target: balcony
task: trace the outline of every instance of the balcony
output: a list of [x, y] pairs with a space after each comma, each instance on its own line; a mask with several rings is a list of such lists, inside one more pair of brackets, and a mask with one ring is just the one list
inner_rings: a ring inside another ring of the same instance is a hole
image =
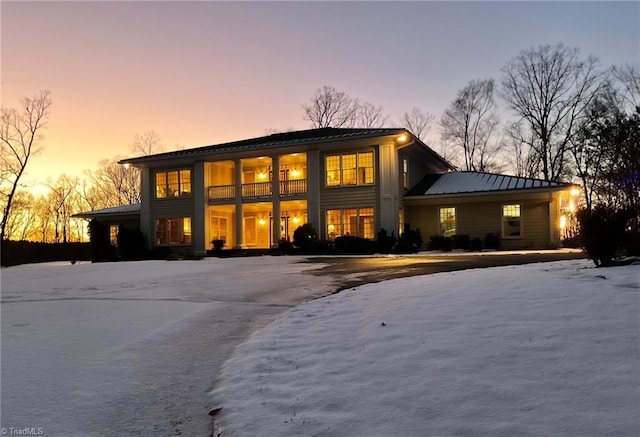
[[[272, 197], [272, 182], [263, 182], [261, 183], [256, 183], [242, 184], [241, 194], [243, 198], [265, 198]], [[307, 194], [307, 179], [296, 179], [292, 180], [280, 181], [279, 186], [280, 196], [286, 197]], [[211, 201], [230, 201], [235, 199], [236, 190], [234, 185], [220, 185], [218, 186], [212, 186], [208, 187], [208, 199]]]

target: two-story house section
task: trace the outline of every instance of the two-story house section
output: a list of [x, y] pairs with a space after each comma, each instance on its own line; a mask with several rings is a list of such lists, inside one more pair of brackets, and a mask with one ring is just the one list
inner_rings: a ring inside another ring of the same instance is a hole
[[332, 239], [342, 235], [354, 235], [373, 239], [381, 228], [398, 233], [404, 221], [403, 195], [428, 174], [442, 174], [453, 170], [452, 166], [406, 129], [356, 129], [323, 128], [277, 134], [244, 140], [123, 160], [121, 164], [138, 166], [142, 175], [142, 200], [140, 210], [140, 226], [150, 246], [170, 246], [179, 251], [204, 254], [214, 240], [224, 240], [226, 247], [247, 248], [275, 248], [281, 239], [292, 240], [295, 229], [306, 222], [312, 224], [322, 239]]

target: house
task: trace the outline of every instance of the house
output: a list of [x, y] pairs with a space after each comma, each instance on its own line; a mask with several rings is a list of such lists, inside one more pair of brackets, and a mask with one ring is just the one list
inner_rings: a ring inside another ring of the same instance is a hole
[[121, 160], [120, 164], [137, 166], [142, 172], [142, 201], [139, 207], [139, 223], [150, 248], [167, 245], [177, 251], [199, 255], [204, 254], [214, 240], [224, 240], [227, 248], [276, 248], [281, 239], [292, 239], [296, 227], [310, 222], [323, 239], [333, 239], [341, 235], [354, 235], [374, 239], [381, 228], [399, 233], [405, 223], [421, 230], [423, 236], [467, 233], [471, 237], [482, 237], [489, 232], [500, 232], [506, 248], [546, 248], [559, 246], [562, 210], [570, 208], [573, 185], [491, 174], [460, 172], [406, 129], [389, 128], [371, 129], [323, 128], [275, 134], [257, 138]]

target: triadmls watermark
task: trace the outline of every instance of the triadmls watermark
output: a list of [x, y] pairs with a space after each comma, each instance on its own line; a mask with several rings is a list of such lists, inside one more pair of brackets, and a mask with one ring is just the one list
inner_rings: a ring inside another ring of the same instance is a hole
[[3, 436], [40, 436], [44, 435], [44, 429], [41, 427], [18, 427], [20, 428], [12, 427], [2, 427], [0, 430], [0, 434]]

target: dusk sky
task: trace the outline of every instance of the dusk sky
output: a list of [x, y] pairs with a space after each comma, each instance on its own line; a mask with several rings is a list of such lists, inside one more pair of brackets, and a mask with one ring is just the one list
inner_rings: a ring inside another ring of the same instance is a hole
[[[27, 180], [34, 184], [64, 173], [76, 175], [95, 167], [99, 159], [130, 154], [129, 147], [135, 134], [155, 129], [170, 150], [178, 146], [187, 148], [265, 135], [268, 130], [308, 129], [301, 105], [309, 101], [317, 88], [328, 85], [382, 107], [390, 118], [389, 127], [399, 126], [402, 113], [416, 106], [439, 117], [458, 91], [473, 78], [499, 78], [502, 66], [524, 48], [560, 42], [600, 58], [603, 67], [640, 62], [640, 2], [150, 2], [1, 2], [1, 105], [16, 108], [21, 98], [49, 89], [54, 103], [42, 151], [29, 165]], [[432, 127], [432, 140], [439, 140], [436, 126]]]

